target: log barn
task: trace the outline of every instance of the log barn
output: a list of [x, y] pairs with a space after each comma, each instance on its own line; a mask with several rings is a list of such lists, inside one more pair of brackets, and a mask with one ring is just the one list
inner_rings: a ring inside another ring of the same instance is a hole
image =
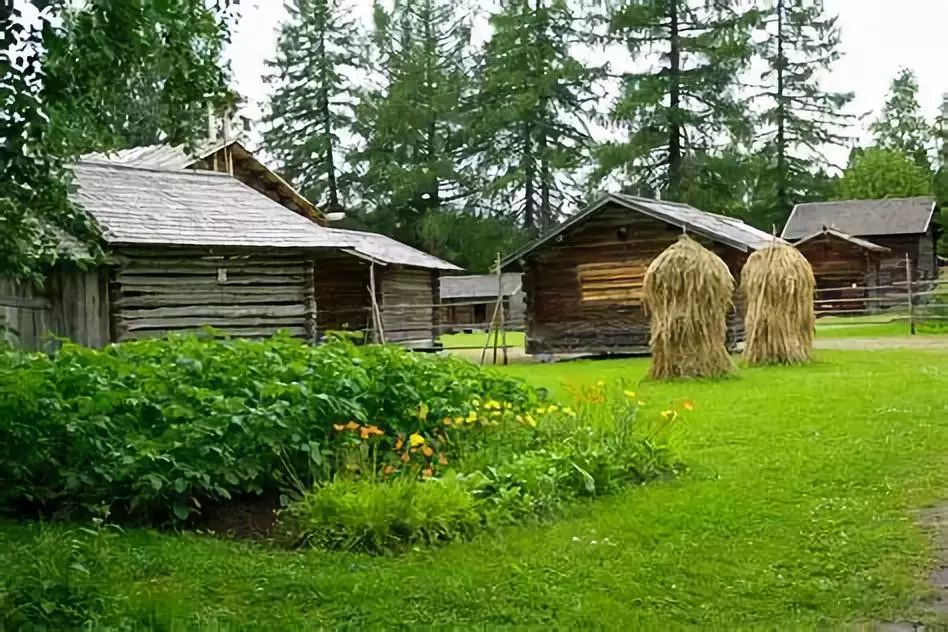
[[499, 291], [502, 297], [505, 326], [511, 329], [521, 329], [523, 324], [524, 308], [521, 273], [504, 273], [499, 281], [496, 274], [445, 276], [441, 278], [442, 329], [454, 332], [463, 330], [488, 329], [496, 307]]
[[[438, 336], [439, 272], [459, 270], [455, 266], [381, 235], [325, 228], [226, 174], [193, 170], [175, 171], [129, 167], [106, 162], [80, 162], [74, 169], [76, 189], [71, 198], [91, 215], [100, 230], [108, 261], [87, 271], [63, 265], [51, 272], [43, 289], [20, 285], [6, 289], [21, 299], [22, 306], [7, 315], [7, 324], [24, 347], [39, 347], [46, 332], [91, 346], [210, 327], [240, 337], [265, 337], [282, 330], [315, 342], [326, 330], [347, 329], [411, 346], [431, 347]], [[370, 287], [376, 291], [374, 307]]]
[[[720, 256], [737, 279], [749, 253], [773, 242], [775, 238], [736, 219], [704, 212], [687, 205], [620, 194], [608, 194], [506, 259], [502, 265], [505, 270], [522, 272], [526, 306], [526, 352], [530, 354], [600, 354], [645, 353], [649, 348], [649, 319], [642, 307], [642, 286], [647, 266], [684, 231]], [[729, 341], [733, 344], [744, 336], [740, 310], [735, 308], [729, 319]]]
[[932, 197], [915, 197], [872, 200], [852, 200], [799, 204], [794, 207], [781, 235], [785, 240], [795, 243], [829, 229], [853, 238], [857, 238], [887, 249], [880, 258], [877, 285], [887, 286], [906, 280], [905, 260], [908, 255], [915, 281], [937, 278], [936, 244], [942, 229], [938, 222], [938, 209]]
[[[890, 257], [891, 249], [829, 228], [824, 229], [797, 241], [795, 245], [812, 266], [820, 303], [819, 311], [842, 311], [861, 310], [867, 307], [867, 303], [859, 299], [877, 298], [882, 259]], [[902, 263], [904, 279], [904, 259]]]

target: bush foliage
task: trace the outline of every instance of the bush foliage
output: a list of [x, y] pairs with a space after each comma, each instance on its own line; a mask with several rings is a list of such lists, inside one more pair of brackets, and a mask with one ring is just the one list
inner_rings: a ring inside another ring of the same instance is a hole
[[[430, 437], [440, 420], [468, 414], [472, 398], [504, 400], [522, 409], [540, 402], [540, 394], [517, 381], [449, 357], [409, 353], [397, 347], [356, 346], [340, 338], [314, 348], [285, 336], [265, 341], [219, 340], [190, 336], [119, 344], [97, 351], [66, 343], [55, 357], [0, 351], [0, 481], [0, 508], [72, 509], [109, 503], [113, 516], [156, 522], [186, 519], [208, 502], [222, 502], [238, 495], [287, 492], [330, 480], [338, 469], [352, 466], [344, 442], [353, 435], [360, 438], [370, 426], [377, 455], [414, 436]], [[355, 434], [335, 428], [358, 428]], [[439, 468], [440, 455], [430, 463]]]

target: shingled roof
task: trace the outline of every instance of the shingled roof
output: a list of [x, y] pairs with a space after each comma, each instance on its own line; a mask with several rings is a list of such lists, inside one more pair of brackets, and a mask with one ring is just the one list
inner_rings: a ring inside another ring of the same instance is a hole
[[460, 270], [456, 266], [381, 235], [324, 228], [263, 195], [229, 175], [210, 171], [148, 169], [129, 167], [107, 162], [83, 161], [74, 167], [76, 189], [71, 198], [90, 213], [101, 229], [104, 240], [111, 245], [219, 246], [269, 248], [329, 248], [342, 249], [383, 264], [396, 264], [447, 270]]
[[738, 219], [706, 212], [685, 204], [651, 199], [622, 194], [609, 193], [599, 199], [523, 248], [508, 257], [501, 266], [505, 268], [608, 205], [616, 205], [657, 219], [695, 234], [732, 247], [743, 252], [758, 250], [775, 242], [775, 237], [751, 226]]
[[821, 231], [825, 226], [849, 235], [860, 236], [871, 236], [901, 234], [921, 234], [927, 231], [932, 220], [935, 208], [934, 200], [930, 197], [911, 197], [874, 200], [852, 200], [799, 204], [795, 206], [782, 232], [782, 238], [794, 241]]
[[90, 153], [82, 157], [82, 162], [103, 162], [133, 167], [167, 170], [202, 169], [215, 169], [210, 158], [226, 148], [232, 158], [242, 165], [244, 172], [264, 183], [266, 188], [271, 188], [293, 209], [318, 220], [322, 220], [322, 212], [281, 176], [262, 162], [238, 140], [208, 142], [189, 151], [184, 145], [173, 145], [161, 144], [137, 147], [109, 152]]
[[825, 228], [799, 240], [794, 245], [798, 247], [819, 237], [828, 236], [851, 243], [865, 250], [876, 252], [890, 252], [889, 248], [874, 243], [830, 228]]
[[[489, 297], [496, 298], [498, 293], [498, 280], [496, 274], [485, 274], [481, 275], [447, 276], [441, 278], [440, 285], [440, 294], [442, 299], [451, 299]], [[503, 273], [501, 280], [501, 289], [505, 297], [516, 293], [522, 289], [522, 275], [518, 273]]]

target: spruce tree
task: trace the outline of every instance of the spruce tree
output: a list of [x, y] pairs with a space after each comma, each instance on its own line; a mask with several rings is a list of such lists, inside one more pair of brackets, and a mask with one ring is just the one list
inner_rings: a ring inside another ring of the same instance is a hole
[[794, 205], [810, 196], [809, 188], [814, 182], [813, 166], [828, 166], [820, 160], [826, 145], [841, 145], [846, 139], [838, 130], [852, 118], [842, 113], [842, 109], [852, 98], [852, 94], [827, 91], [821, 88], [819, 75], [830, 67], [839, 57], [840, 36], [836, 17], [825, 15], [823, 0], [776, 0], [773, 9], [765, 15], [763, 22], [766, 38], [759, 45], [760, 54], [767, 66], [761, 77], [762, 84], [759, 96], [764, 108], [760, 118], [759, 137], [763, 144], [764, 165], [756, 193], [756, 221], [768, 227], [773, 223], [781, 225]]
[[309, 197], [324, 201], [328, 213], [344, 209], [341, 190], [345, 185], [344, 161], [339, 158], [342, 149], [340, 137], [350, 130], [354, 105], [353, 92], [349, 77], [358, 60], [355, 46], [357, 35], [352, 16], [352, 7], [337, 0], [292, 0], [288, 5], [289, 17], [280, 34], [276, 59], [270, 63], [272, 72], [266, 79], [274, 88], [266, 118], [267, 128], [264, 134], [264, 146], [282, 166], [286, 175]]
[[591, 87], [600, 70], [588, 68], [572, 55], [571, 48], [582, 41], [583, 22], [587, 16], [576, 16], [565, 0], [506, 0], [498, 13], [490, 17], [494, 33], [486, 46], [477, 99], [477, 112], [474, 123], [479, 164], [487, 184], [485, 193], [498, 207], [515, 210], [528, 232], [549, 226], [556, 220], [560, 208], [576, 194], [575, 171], [588, 157], [592, 139], [586, 124], [589, 117], [586, 107], [596, 99]]
[[374, 63], [381, 68], [379, 86], [361, 92], [354, 128], [365, 143], [349, 157], [359, 165], [359, 190], [364, 199], [370, 201], [393, 229], [387, 232], [417, 244], [419, 222], [422, 217], [448, 203], [466, 198], [470, 193], [463, 163], [466, 146], [463, 137], [467, 123], [464, 97], [468, 89], [471, 59], [469, 50], [470, 30], [468, 19], [451, 0], [399, 0], [390, 12], [376, 5]]
[[900, 152], [910, 157], [919, 166], [927, 170], [931, 168], [928, 151], [931, 135], [931, 129], [922, 113], [918, 98], [918, 85], [915, 73], [908, 69], [902, 69], [892, 82], [883, 108], [878, 119], [870, 126], [876, 146], [884, 149]]
[[626, 72], [622, 76], [621, 94], [608, 116], [613, 124], [628, 129], [630, 136], [623, 142], [610, 142], [600, 148], [598, 176], [622, 174], [633, 191], [657, 191], [673, 199], [681, 199], [685, 168], [702, 178], [713, 165], [701, 162], [703, 156], [714, 155], [715, 148], [730, 145], [749, 136], [748, 113], [735, 91], [739, 75], [749, 61], [752, 50], [750, 31], [758, 19], [758, 11], [734, 0], [719, 0], [710, 3], [703, 0], [625, 0], [612, 14], [610, 28], [611, 36], [625, 44], [643, 70]]

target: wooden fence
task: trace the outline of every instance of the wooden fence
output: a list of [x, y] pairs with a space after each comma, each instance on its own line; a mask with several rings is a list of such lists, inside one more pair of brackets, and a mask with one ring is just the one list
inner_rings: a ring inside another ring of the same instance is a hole
[[863, 326], [901, 323], [905, 324], [906, 333], [916, 334], [920, 326], [936, 323], [948, 323], [948, 272], [935, 279], [920, 279], [915, 275], [910, 260], [906, 257], [902, 280], [894, 281], [888, 285], [863, 286], [854, 284], [850, 286], [821, 288], [816, 289], [814, 305], [817, 319], [826, 325]]

